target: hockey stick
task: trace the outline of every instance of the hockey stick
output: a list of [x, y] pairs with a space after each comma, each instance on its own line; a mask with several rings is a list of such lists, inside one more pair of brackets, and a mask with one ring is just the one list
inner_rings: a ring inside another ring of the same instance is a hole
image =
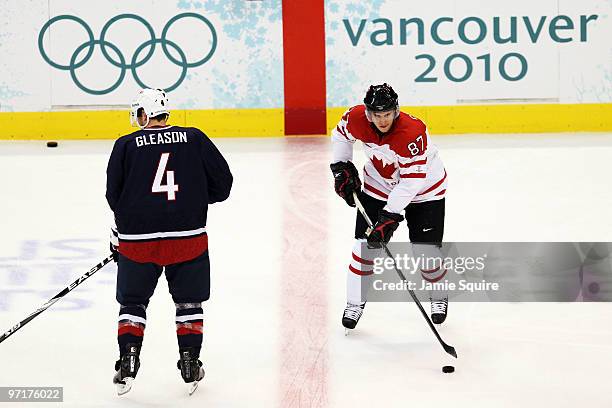
[[[446, 352], [457, 359], [456, 350], [451, 346], [445, 343], [422, 306], [419, 300], [413, 290], [407, 289], [414, 302], [427, 322], [430, 328]], [[358, 198], [357, 193], [353, 192], [354, 201], [359, 211], [366, 221], [370, 229], [373, 229], [373, 224], [366, 212], [362, 204]], [[406, 281], [405, 276], [397, 266], [390, 251], [385, 243], [381, 242], [382, 245], [388, 257], [394, 261], [394, 268], [402, 281]]]
[[83, 275], [73, 282], [31, 314], [11, 328], [6, 332], [0, 336], [0, 343], [1, 343], [17, 331], [51, 306], [56, 302], [67, 294], [107, 264], [112, 261], [113, 257], [114, 256], [110, 255]]

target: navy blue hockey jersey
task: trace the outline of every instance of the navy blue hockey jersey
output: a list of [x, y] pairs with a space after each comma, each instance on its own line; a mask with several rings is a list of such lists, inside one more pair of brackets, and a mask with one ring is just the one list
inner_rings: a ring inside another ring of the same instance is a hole
[[106, 198], [114, 214], [119, 236], [119, 252], [136, 262], [152, 262], [162, 266], [190, 260], [202, 254], [208, 247], [208, 238], [206, 233], [207, 205], [228, 199], [233, 180], [227, 162], [209, 138], [200, 129], [175, 126], [147, 128], [121, 137], [115, 142], [108, 164]]

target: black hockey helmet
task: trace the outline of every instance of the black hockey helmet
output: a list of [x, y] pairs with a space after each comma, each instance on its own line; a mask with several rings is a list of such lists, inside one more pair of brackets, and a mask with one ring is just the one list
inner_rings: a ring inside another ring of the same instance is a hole
[[394, 109], [399, 110], [398, 96], [391, 86], [386, 83], [379, 85], [371, 85], [369, 88], [363, 101], [367, 109], [372, 112], [380, 112], [394, 110]]

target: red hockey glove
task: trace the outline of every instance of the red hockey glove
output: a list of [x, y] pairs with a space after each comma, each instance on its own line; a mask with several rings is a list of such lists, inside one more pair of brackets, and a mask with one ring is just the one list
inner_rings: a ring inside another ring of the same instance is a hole
[[361, 188], [361, 183], [358, 171], [352, 162], [348, 161], [349, 162], [338, 162], [330, 165], [334, 179], [334, 185], [336, 193], [345, 200], [348, 205], [352, 207], [356, 207], [353, 196], [353, 192], [359, 192]]
[[380, 210], [378, 220], [374, 225], [367, 239], [368, 246], [372, 248], [381, 248], [383, 243], [388, 243], [394, 232], [398, 227], [400, 222], [404, 220], [403, 216], [399, 214], [393, 213], [384, 210]]

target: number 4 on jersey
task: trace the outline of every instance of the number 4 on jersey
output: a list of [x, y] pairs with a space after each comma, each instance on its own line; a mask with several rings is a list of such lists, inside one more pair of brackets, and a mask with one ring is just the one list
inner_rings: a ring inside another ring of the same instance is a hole
[[[166, 168], [170, 154], [171, 153], [162, 153], [161, 155], [159, 164], [156, 173], [152, 188], [152, 193], [167, 193], [167, 199], [172, 201], [176, 199], [176, 192], [180, 190], [178, 184], [174, 184], [174, 171], [170, 170], [166, 171]], [[164, 171], [166, 174], [166, 184], [161, 184], [164, 176]]]

